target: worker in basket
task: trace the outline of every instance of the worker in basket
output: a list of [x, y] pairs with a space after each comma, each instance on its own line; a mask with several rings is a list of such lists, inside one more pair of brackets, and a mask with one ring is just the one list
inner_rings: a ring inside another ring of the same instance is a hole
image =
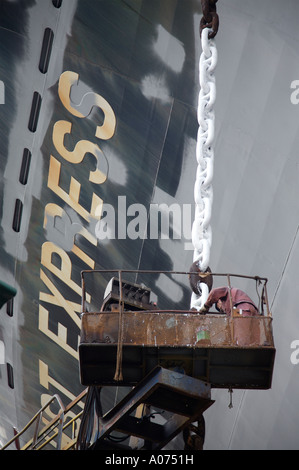
[[248, 295], [241, 290], [237, 288], [220, 287], [212, 289], [206, 301], [203, 306], [200, 310], [200, 313], [206, 314], [214, 303], [217, 310], [222, 313], [226, 313], [229, 317], [232, 312], [232, 308], [239, 309], [240, 313], [245, 316], [254, 316], [259, 314], [258, 309]]

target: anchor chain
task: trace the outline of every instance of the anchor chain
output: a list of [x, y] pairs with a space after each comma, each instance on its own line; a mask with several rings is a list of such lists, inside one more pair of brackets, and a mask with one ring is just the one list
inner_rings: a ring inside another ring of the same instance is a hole
[[[192, 228], [192, 241], [194, 248], [193, 260], [197, 267], [199, 272], [206, 272], [208, 268], [212, 238], [212, 230], [210, 224], [212, 210], [213, 194], [212, 183], [214, 163], [214, 155], [213, 144], [215, 132], [215, 124], [214, 105], [216, 97], [216, 85], [214, 73], [217, 62], [217, 50], [214, 40], [209, 38], [211, 30], [204, 27], [201, 32], [202, 53], [200, 57], [199, 66], [199, 77], [200, 87], [197, 116], [199, 125], [197, 138], [196, 157], [198, 163], [194, 188], [195, 216]], [[191, 308], [200, 309], [208, 297], [209, 289], [207, 284], [200, 282], [199, 285], [198, 294], [192, 292], [191, 304]], [[209, 4], [214, 2], [204, 2]]]

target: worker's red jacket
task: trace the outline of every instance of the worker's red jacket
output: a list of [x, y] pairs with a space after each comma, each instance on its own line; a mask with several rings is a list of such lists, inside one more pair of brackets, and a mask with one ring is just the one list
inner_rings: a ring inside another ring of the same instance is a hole
[[[248, 295], [241, 290], [236, 288], [230, 288], [231, 294], [232, 306], [242, 310], [246, 314], [250, 315], [254, 315], [258, 314], [258, 309]], [[231, 305], [229, 291], [229, 287], [222, 287], [218, 288], [212, 289], [205, 304], [205, 305], [209, 310], [215, 302], [216, 303], [220, 298], [222, 302], [222, 307], [227, 315], [231, 315]]]

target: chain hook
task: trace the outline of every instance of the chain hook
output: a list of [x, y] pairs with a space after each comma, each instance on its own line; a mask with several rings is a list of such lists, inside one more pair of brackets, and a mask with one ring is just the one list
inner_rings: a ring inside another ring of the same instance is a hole
[[218, 31], [219, 25], [219, 17], [216, 11], [216, 4], [218, 0], [201, 0], [203, 16], [201, 19], [200, 24], [200, 37], [204, 28], [211, 28], [212, 31], [209, 32], [208, 38], [211, 39], [215, 37]]

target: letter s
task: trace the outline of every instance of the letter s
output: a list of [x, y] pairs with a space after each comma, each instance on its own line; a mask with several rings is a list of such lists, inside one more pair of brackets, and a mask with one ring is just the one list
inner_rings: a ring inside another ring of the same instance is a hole
[[[290, 359], [292, 364], [297, 365], [299, 362], [299, 356], [298, 358], [299, 352], [299, 340], [293, 340], [291, 344], [291, 348], [296, 350], [291, 354]], [[295, 349], [296, 347], [298, 349]]]
[[65, 134], [71, 134], [72, 124], [67, 121], [58, 121], [54, 125], [52, 138], [56, 149], [63, 158], [69, 162], [76, 164], [81, 163], [85, 155], [88, 153], [92, 154], [97, 159], [98, 165], [101, 169], [98, 168], [90, 173], [89, 180], [96, 184], [102, 184], [107, 179], [108, 171], [108, 163], [101, 149], [95, 144], [86, 140], [81, 140], [77, 142], [73, 151], [68, 151], [64, 145]]
[[[61, 101], [65, 108], [73, 115], [80, 118], [83, 118], [90, 114], [93, 106], [97, 106], [104, 112], [104, 120], [102, 125], [97, 127], [95, 135], [100, 139], [107, 140], [111, 138], [114, 134], [116, 123], [115, 113], [109, 103], [99, 94], [92, 92], [85, 93], [82, 97], [81, 102], [77, 105], [70, 103], [70, 94], [72, 86], [78, 86], [79, 76], [77, 73], [69, 71], [65, 71], [60, 76], [58, 88], [58, 93]], [[85, 99], [92, 99], [88, 113], [84, 115], [79, 109]]]

